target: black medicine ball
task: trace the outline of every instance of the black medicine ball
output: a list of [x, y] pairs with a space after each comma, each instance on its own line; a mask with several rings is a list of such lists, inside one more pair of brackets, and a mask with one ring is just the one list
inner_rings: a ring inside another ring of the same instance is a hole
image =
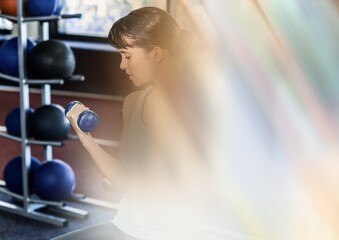
[[74, 55], [71, 49], [66, 45], [60, 41], [54, 40], [48, 40], [40, 43], [34, 47], [28, 56], [28, 68], [30, 77], [36, 78], [49, 79], [62, 78], [62, 79], [70, 77], [73, 74], [76, 64]]
[[42, 106], [35, 110], [35, 111], [32, 115], [30, 123], [30, 127], [33, 137], [38, 140], [53, 141], [62, 141], [67, 139], [68, 133], [70, 128], [70, 124], [64, 113], [64, 108], [59, 105], [55, 104], [47, 105]]

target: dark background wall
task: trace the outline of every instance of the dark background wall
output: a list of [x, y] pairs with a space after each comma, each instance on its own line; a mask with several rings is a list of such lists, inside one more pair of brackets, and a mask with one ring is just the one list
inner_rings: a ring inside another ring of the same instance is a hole
[[67, 82], [62, 86], [56, 86], [54, 89], [92, 93], [102, 94], [107, 95], [124, 96], [131, 91], [132, 87], [131, 81], [129, 80], [124, 71], [120, 70], [120, 54], [116, 52], [90, 50], [73, 48], [73, 50], [77, 60], [77, 64], [75, 72], [77, 74], [81, 74], [85, 75], [86, 79], [84, 82]]

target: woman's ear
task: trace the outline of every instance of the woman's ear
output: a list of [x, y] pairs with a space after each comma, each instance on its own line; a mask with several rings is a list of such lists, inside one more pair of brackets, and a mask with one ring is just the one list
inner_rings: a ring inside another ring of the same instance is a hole
[[160, 63], [164, 60], [166, 52], [165, 54], [165, 50], [159, 47], [155, 47], [153, 50], [153, 51], [152, 55], [153, 53], [154, 62], [156, 63]]

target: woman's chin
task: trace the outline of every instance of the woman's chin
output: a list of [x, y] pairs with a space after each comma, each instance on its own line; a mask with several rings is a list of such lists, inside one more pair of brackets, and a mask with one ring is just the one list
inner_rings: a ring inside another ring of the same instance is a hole
[[133, 76], [129, 76], [129, 80], [132, 81], [133, 84], [136, 85], [138, 84], [138, 82]]
[[144, 86], [150, 82], [141, 81], [137, 79], [133, 76], [129, 76], [129, 78], [132, 82], [135, 87], [140, 87]]
[[132, 82], [134, 86], [139, 87], [143, 85], [143, 84], [139, 82], [135, 79], [130, 77], [130, 79]]

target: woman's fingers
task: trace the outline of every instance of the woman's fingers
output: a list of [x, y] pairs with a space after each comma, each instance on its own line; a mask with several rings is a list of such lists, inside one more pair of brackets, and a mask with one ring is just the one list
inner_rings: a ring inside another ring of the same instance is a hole
[[67, 114], [66, 113], [67, 118], [72, 119], [77, 119], [77, 118], [81, 112], [88, 110], [89, 110], [89, 108], [84, 106], [85, 105], [79, 104], [75, 104], [75, 106], [74, 106], [69, 110]]
[[85, 105], [76, 103], [67, 113], [66, 116], [69, 120], [72, 126], [76, 132], [77, 133], [81, 132], [81, 131], [77, 123], [78, 118], [80, 114], [84, 111], [89, 110], [89, 108], [84, 106]]

